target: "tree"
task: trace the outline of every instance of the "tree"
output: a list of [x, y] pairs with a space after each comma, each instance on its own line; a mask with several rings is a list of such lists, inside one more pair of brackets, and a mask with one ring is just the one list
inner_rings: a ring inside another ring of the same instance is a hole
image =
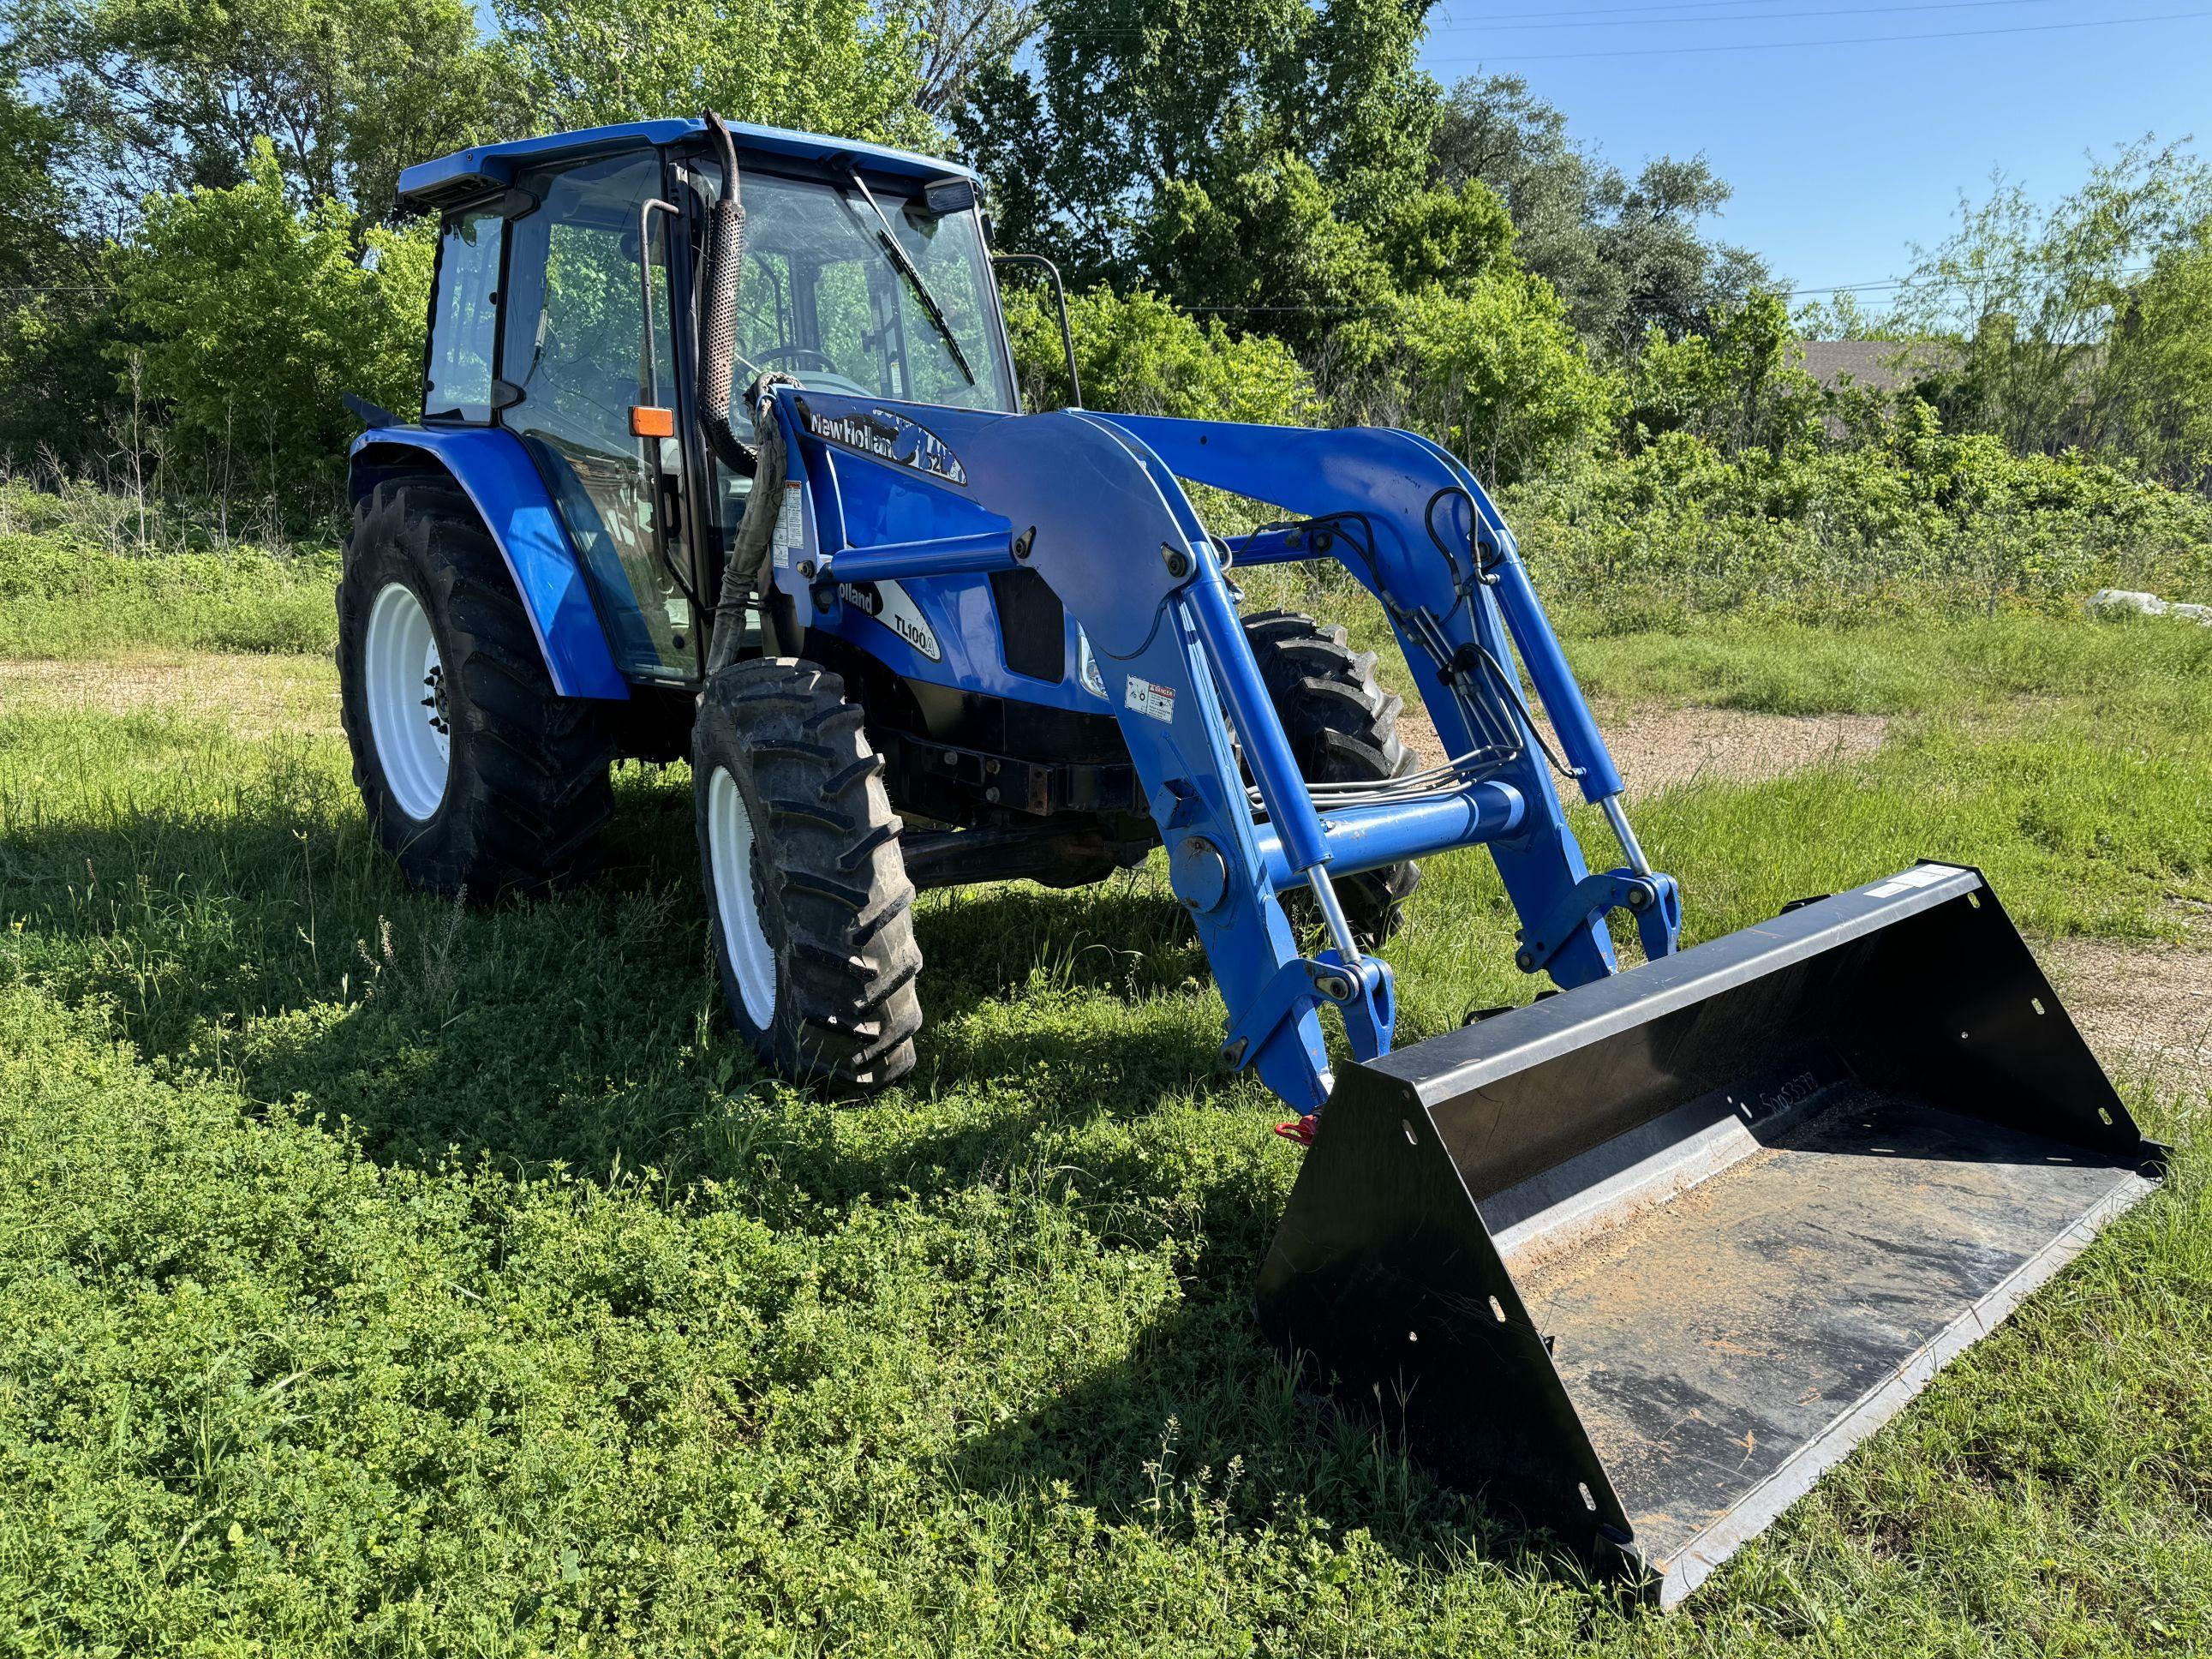
[[353, 426], [339, 399], [348, 391], [404, 411], [418, 399], [433, 224], [369, 233], [374, 269], [356, 258], [350, 214], [330, 198], [302, 211], [292, 205], [273, 144], [263, 140], [253, 150], [244, 184], [149, 199], [126, 301], [127, 319], [143, 331], [146, 390], [166, 408], [177, 442], [213, 471], [255, 480], [270, 490], [316, 499], [336, 480]]
[[235, 186], [249, 176], [256, 141], [266, 137], [296, 204], [341, 198], [373, 220], [392, 214], [396, 175], [405, 164], [459, 147], [501, 123], [496, 85], [468, 0], [12, 0], [9, 28], [52, 112], [67, 122], [83, 149], [76, 171], [87, 189], [105, 193], [109, 218], [123, 217], [145, 191]]
[[1328, 311], [1374, 303], [1381, 268], [1366, 235], [1403, 198], [1425, 186], [1426, 143], [1435, 119], [1434, 85], [1414, 67], [1425, 0], [1039, 0], [1042, 32], [1025, 61], [1002, 60], [979, 76], [955, 126], [991, 182], [999, 224], [1008, 246], [1053, 254], [1077, 283], [1156, 287], [1184, 307], [1208, 307], [1308, 344], [1327, 326]]
[[52, 269], [61, 236], [62, 191], [55, 172], [63, 134], [58, 121], [22, 98], [12, 85], [0, 86], [0, 286], [20, 288]]
[[1595, 370], [1576, 338], [1561, 301], [1549, 285], [1509, 258], [1499, 260], [1473, 282], [1431, 284], [1395, 303], [1385, 317], [1348, 325], [1333, 348], [1370, 366], [1361, 417], [1378, 423], [1413, 425], [1443, 442], [1492, 485], [1510, 483], [1587, 453], [1611, 437], [1622, 410], [1619, 378]]
[[927, 0], [917, 15], [917, 31], [921, 45], [918, 107], [933, 119], [944, 119], [963, 106], [974, 77], [987, 67], [1008, 61], [1042, 26], [1034, 0]]
[[1731, 192], [1702, 158], [1654, 160], [1632, 180], [1570, 138], [1563, 114], [1532, 93], [1517, 76], [1463, 79], [1444, 100], [1432, 143], [1435, 166], [1448, 185], [1479, 179], [1504, 199], [1517, 231], [1516, 252], [1525, 267], [1548, 281], [1565, 300], [1578, 336], [1618, 359], [1633, 356], [1655, 326], [1670, 341], [1705, 330], [1716, 314], [1770, 282], [1762, 262], [1746, 251], [1705, 239], [1700, 224], [1722, 209]]
[[2212, 216], [2200, 221], [2188, 238], [2162, 249], [2148, 274], [2134, 289], [2111, 341], [2114, 443], [2177, 486], [2203, 489], [2212, 483]]
[[[1182, 313], [1158, 295], [1142, 291], [1123, 297], [1101, 286], [1069, 300], [1069, 322], [1085, 406], [1106, 411], [1278, 424], [1309, 424], [1321, 409], [1311, 377], [1285, 345], [1265, 336], [1237, 336], [1217, 320], [1202, 323]], [[1038, 290], [1021, 288], [1006, 295], [1006, 318], [1026, 404], [1032, 409], [1059, 407], [1068, 399], [1066, 354], [1056, 313]]]
[[729, 118], [882, 143], [932, 146], [937, 133], [923, 111], [922, 40], [915, 13], [901, 5], [879, 9], [866, 0], [495, 0], [502, 56], [526, 97], [536, 130], [560, 130], [714, 110]]
[[1632, 437], [1638, 449], [1668, 432], [1687, 431], [1728, 455], [1756, 447], [1777, 451], [1813, 433], [1822, 401], [1818, 384], [1796, 365], [1796, 334], [1782, 296], [1763, 289], [1715, 317], [1712, 333], [1669, 340], [1656, 325], [1629, 372]]
[[2094, 167], [2084, 185], [2045, 211], [2019, 185], [1997, 177], [1986, 200], [1960, 203], [1959, 229], [1934, 250], [1923, 249], [1895, 307], [1899, 323], [1954, 342], [1957, 365], [1933, 387], [1947, 427], [1996, 434], [2016, 453], [2114, 443], [2129, 427], [2120, 354], [2107, 347], [2108, 334], [2130, 301], [2135, 277], [2212, 212], [2212, 170], [2177, 145], [2159, 146], [2148, 137]]

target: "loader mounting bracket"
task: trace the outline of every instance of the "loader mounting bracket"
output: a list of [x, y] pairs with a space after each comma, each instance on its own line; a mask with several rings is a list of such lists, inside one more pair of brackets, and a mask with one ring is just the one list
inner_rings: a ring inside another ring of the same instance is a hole
[[[1229, 1036], [1221, 1050], [1222, 1061], [1231, 1069], [1241, 1069], [1279, 1026], [1301, 1016], [1308, 1008], [1334, 1006], [1343, 1017], [1347, 1039], [1355, 1058], [1365, 1061], [1389, 1053], [1395, 1028], [1395, 994], [1389, 966], [1371, 956], [1348, 964], [1338, 951], [1333, 948], [1284, 963], [1231, 1023]], [[1305, 1109], [1310, 1113], [1322, 1103], [1317, 1100]]]
[[1678, 948], [1681, 918], [1680, 890], [1672, 877], [1659, 872], [1640, 876], [1622, 868], [1587, 875], [1565, 894], [1537, 925], [1522, 931], [1515, 963], [1525, 974], [1543, 970], [1560, 948], [1584, 926], [1617, 908], [1628, 910], [1635, 921], [1647, 959], [1673, 955]]

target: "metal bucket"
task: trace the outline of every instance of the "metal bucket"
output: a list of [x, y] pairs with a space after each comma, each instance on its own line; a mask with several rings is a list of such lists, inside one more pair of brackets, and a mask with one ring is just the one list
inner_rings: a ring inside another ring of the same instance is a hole
[[1547, 1528], [1599, 1569], [1626, 1573], [1672, 1607], [2157, 1182], [2166, 1149], [2143, 1139], [1978, 872], [1930, 864], [1340, 1073], [1260, 1280], [1259, 1310], [1270, 1336], [1346, 1403], [1374, 1414], [1441, 1479]]

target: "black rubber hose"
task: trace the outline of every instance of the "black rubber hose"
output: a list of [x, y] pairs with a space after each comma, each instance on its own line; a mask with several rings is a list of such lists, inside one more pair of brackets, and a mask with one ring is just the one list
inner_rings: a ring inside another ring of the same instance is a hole
[[729, 418], [736, 355], [736, 319], [744, 258], [745, 219], [740, 199], [739, 176], [733, 141], [722, 119], [710, 110], [703, 114], [704, 124], [720, 148], [724, 169], [723, 187], [712, 212], [697, 390], [697, 416], [710, 447], [724, 465], [742, 474], [752, 475], [756, 463], [752, 450], [737, 434]]
[[728, 550], [714, 614], [708, 665], [709, 678], [733, 662], [742, 640], [745, 616], [757, 593], [761, 600], [763, 648], [772, 654], [797, 652], [801, 629], [787, 605], [775, 605], [772, 565], [774, 534], [784, 502], [787, 469], [784, 435], [772, 408], [775, 386], [799, 384], [793, 377], [770, 370], [749, 391], [757, 443], [750, 451], [757, 459], [745, 507]]

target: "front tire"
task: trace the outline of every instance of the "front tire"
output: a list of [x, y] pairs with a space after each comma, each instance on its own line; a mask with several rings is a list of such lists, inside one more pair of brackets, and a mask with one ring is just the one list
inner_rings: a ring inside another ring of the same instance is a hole
[[912, 1070], [921, 1014], [915, 983], [921, 964], [910, 917], [914, 894], [898, 842], [902, 823], [892, 812], [881, 776], [884, 763], [866, 743], [860, 708], [846, 700], [841, 679], [802, 659], [758, 659], [718, 673], [702, 695], [692, 735], [695, 812], [711, 937], [731, 1020], [767, 1064], [791, 1078], [860, 1090], [884, 1087]]
[[[1302, 775], [1312, 782], [1378, 782], [1411, 772], [1417, 763], [1396, 734], [1402, 699], [1381, 689], [1374, 676], [1375, 655], [1352, 652], [1343, 627], [1327, 627], [1301, 613], [1272, 611], [1253, 614], [1243, 623], [1255, 659]], [[1396, 931], [1402, 905], [1419, 883], [1419, 865], [1407, 860], [1335, 880], [1338, 894], [1356, 938], [1364, 947], [1376, 947]]]
[[556, 694], [504, 562], [466, 495], [447, 480], [419, 476], [381, 483], [357, 507], [337, 598], [342, 720], [354, 756], [354, 775], [374, 828], [413, 884], [486, 900], [504, 890], [538, 889], [585, 868], [591, 841], [611, 815], [611, 742], [592, 705]]

